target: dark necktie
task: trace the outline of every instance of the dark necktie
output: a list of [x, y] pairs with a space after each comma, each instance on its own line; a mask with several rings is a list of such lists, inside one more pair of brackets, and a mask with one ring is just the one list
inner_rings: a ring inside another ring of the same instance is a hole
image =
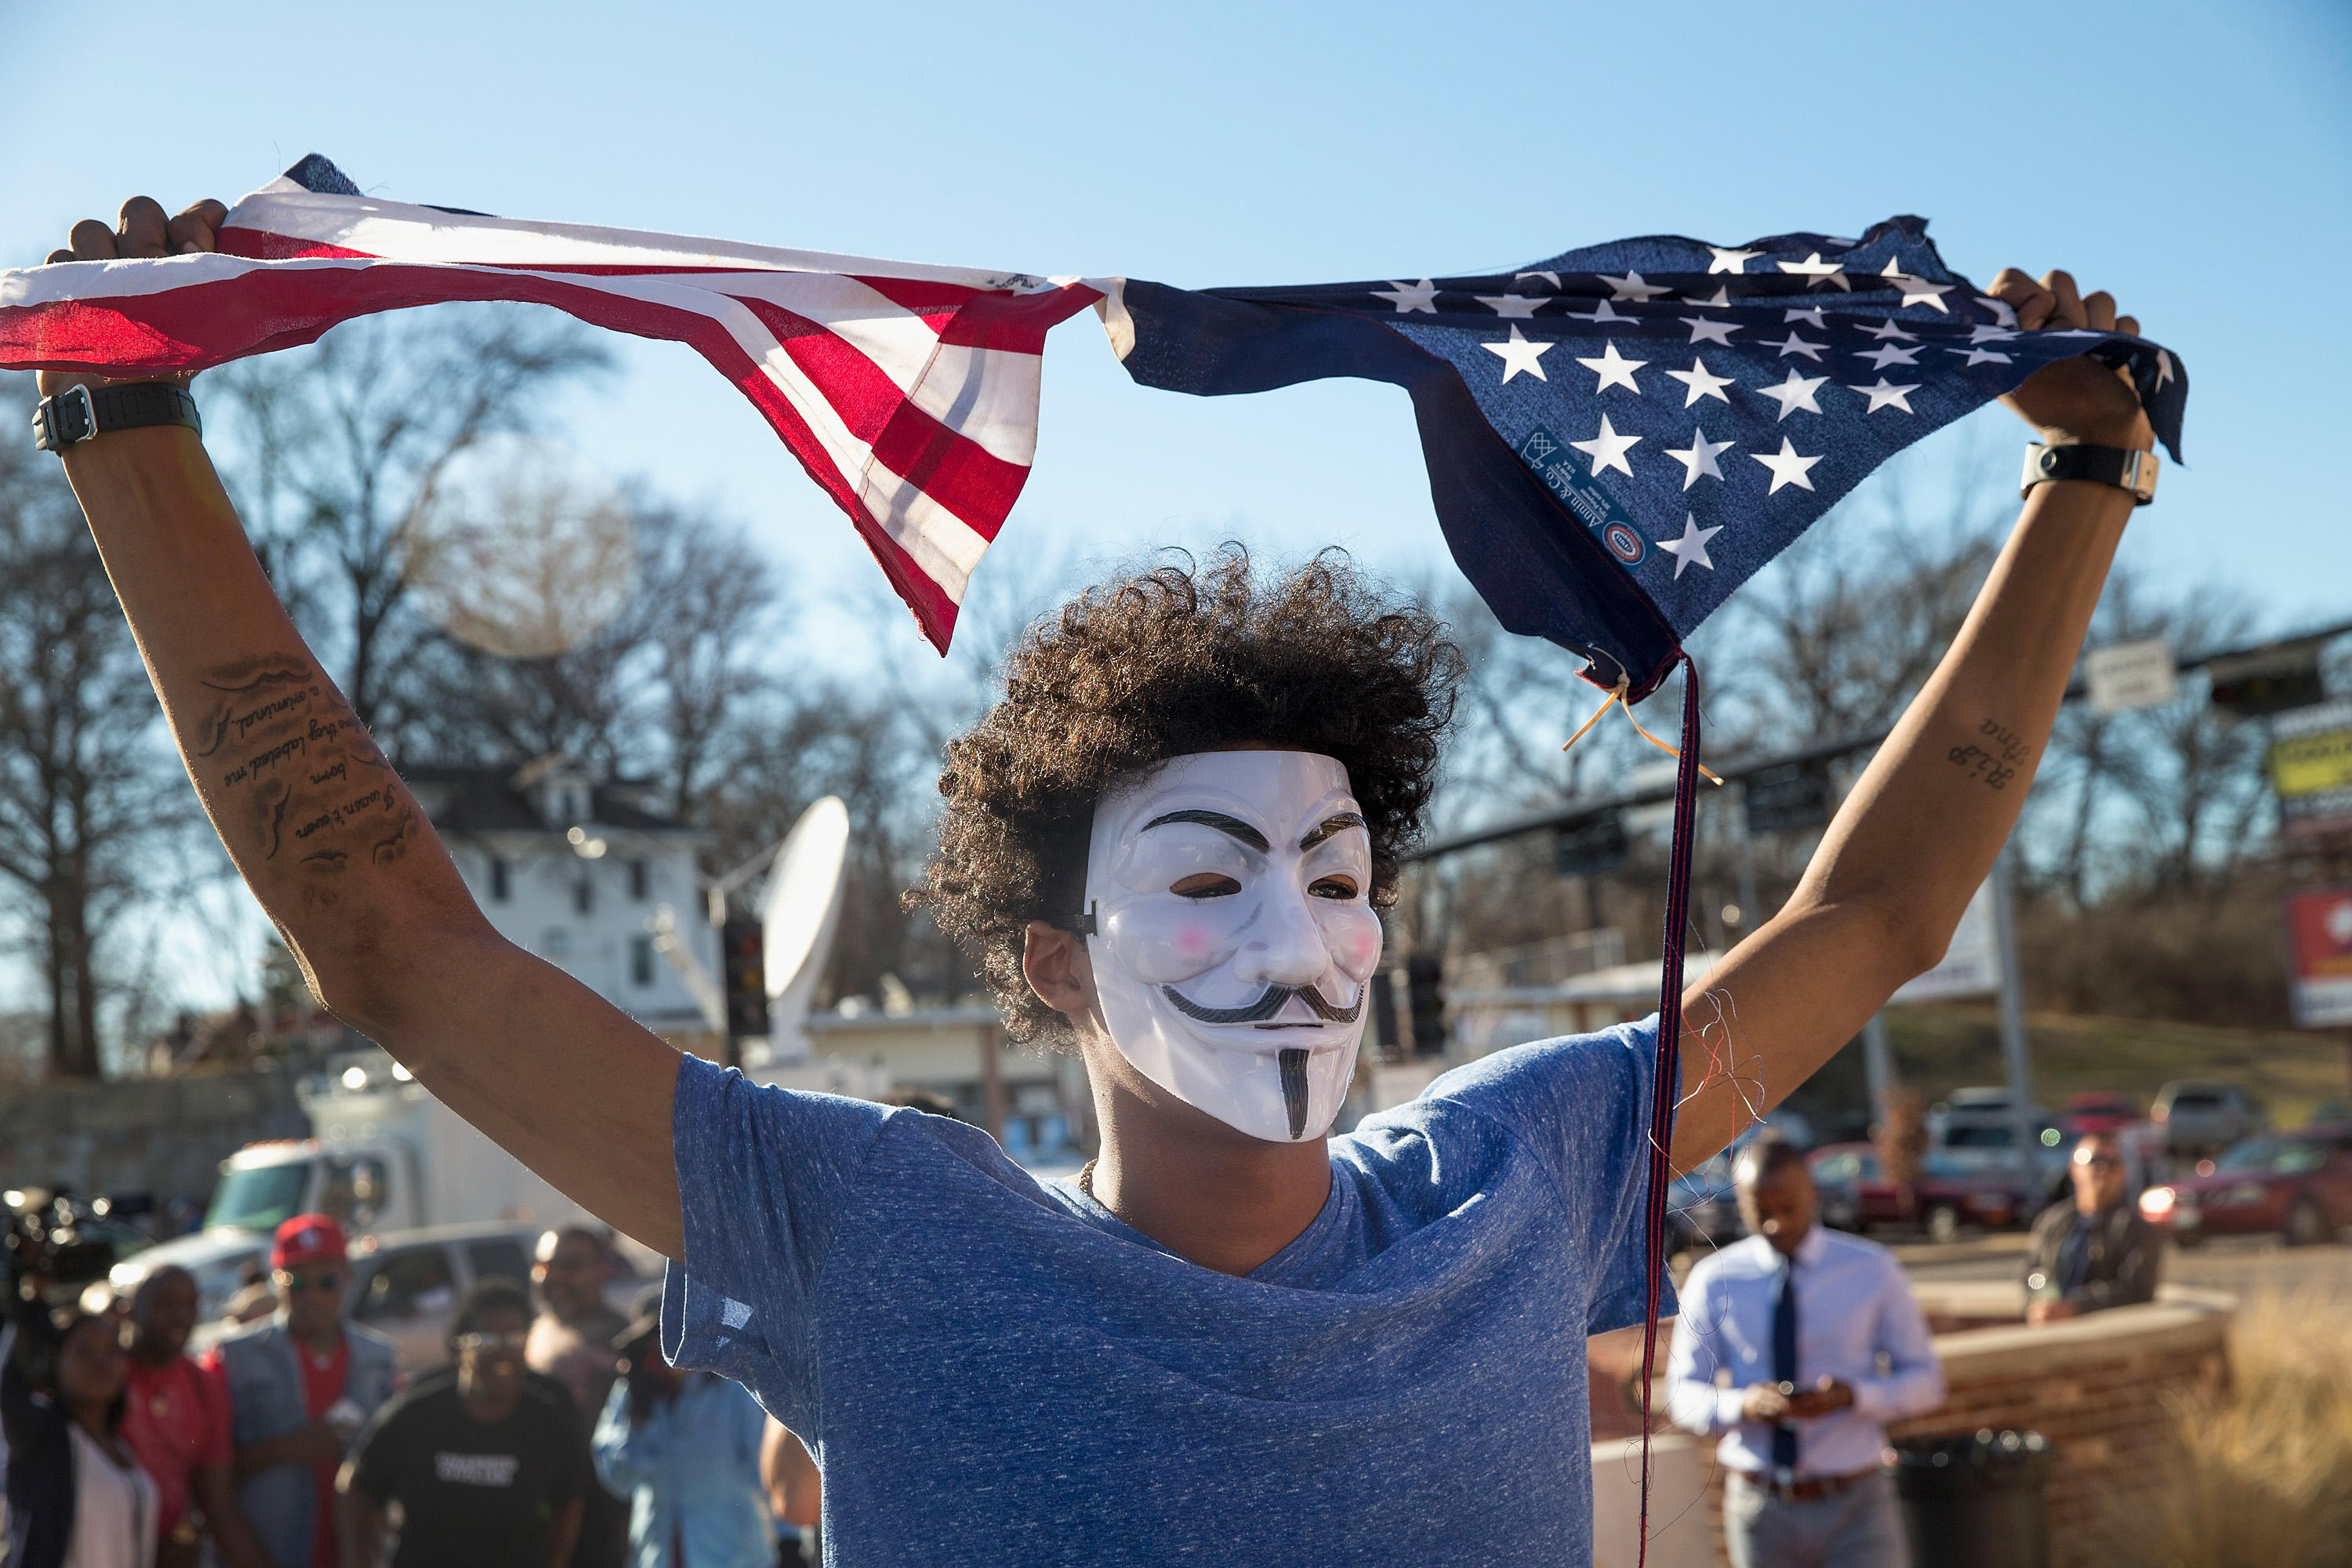
[[[1797, 1302], [1793, 1284], [1793, 1258], [1783, 1257], [1776, 1283], [1772, 1331], [1774, 1380], [1785, 1388], [1796, 1386], [1798, 1379], [1797, 1348], [1798, 1342]], [[1773, 1427], [1771, 1458], [1774, 1470], [1784, 1477], [1793, 1477], [1799, 1457], [1799, 1434], [1794, 1426], [1783, 1420]]]

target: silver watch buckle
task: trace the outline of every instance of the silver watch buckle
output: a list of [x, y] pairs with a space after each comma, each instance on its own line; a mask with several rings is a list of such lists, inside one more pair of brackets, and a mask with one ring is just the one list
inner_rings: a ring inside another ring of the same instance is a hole
[[[79, 384], [64, 392], [43, 400], [36, 408], [34, 418], [37, 449], [61, 452], [69, 446], [92, 438], [98, 432], [94, 403], [87, 384]], [[64, 415], [78, 398], [80, 405], [80, 428], [78, 432], [68, 430]]]

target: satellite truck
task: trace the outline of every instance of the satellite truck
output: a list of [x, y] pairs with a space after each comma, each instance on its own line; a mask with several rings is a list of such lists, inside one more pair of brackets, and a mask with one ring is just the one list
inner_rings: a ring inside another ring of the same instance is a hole
[[[296, 1091], [312, 1126], [311, 1137], [251, 1143], [226, 1159], [201, 1231], [144, 1249], [115, 1266], [109, 1279], [117, 1290], [129, 1291], [153, 1268], [176, 1263], [198, 1281], [200, 1321], [218, 1317], [239, 1288], [264, 1274], [275, 1226], [299, 1213], [335, 1215], [355, 1237], [489, 1221], [548, 1228], [598, 1221], [452, 1111], [388, 1055], [373, 1047], [340, 1055]], [[803, 1021], [830, 951], [841, 901], [849, 825], [844, 803], [829, 795], [807, 809], [783, 841], [709, 886], [713, 910], [723, 911], [726, 895], [766, 870], [759, 903], [766, 958], [769, 1035], [735, 1047], [754, 1079], [869, 1097], [887, 1087], [880, 1069], [861, 1063], [812, 1064]], [[719, 984], [675, 939], [675, 913], [664, 905], [649, 922], [658, 949], [681, 975], [714, 1030], [725, 1034], [728, 1016]], [[626, 1238], [616, 1238], [639, 1266], [652, 1263], [652, 1255]]]

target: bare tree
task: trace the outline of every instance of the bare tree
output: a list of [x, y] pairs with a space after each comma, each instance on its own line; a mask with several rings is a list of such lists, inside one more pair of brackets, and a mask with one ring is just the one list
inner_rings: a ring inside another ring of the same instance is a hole
[[[98, 1015], [104, 991], [100, 943], [110, 925], [142, 890], [142, 854], [187, 820], [184, 793], [153, 731], [156, 707], [134, 644], [79, 509], [55, 464], [19, 442], [0, 443], [0, 873], [31, 900], [24, 921], [46, 990], [49, 1070], [58, 1077], [94, 1077], [100, 1069]], [[20, 426], [29, 414], [30, 376], [0, 377], [0, 420]]]
[[330, 659], [361, 721], [394, 751], [416, 710], [402, 689], [402, 675], [423, 629], [404, 609], [413, 579], [409, 556], [417, 523], [448, 464], [490, 435], [535, 429], [559, 387], [609, 363], [609, 353], [590, 331], [551, 312], [488, 305], [370, 317], [335, 329], [310, 348], [242, 363], [208, 378], [227, 428], [224, 470], [264, 561], [322, 657]]

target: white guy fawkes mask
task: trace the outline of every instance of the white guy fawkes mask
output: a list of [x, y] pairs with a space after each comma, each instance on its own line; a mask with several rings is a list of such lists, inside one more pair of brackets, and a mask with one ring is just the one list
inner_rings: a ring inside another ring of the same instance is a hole
[[1144, 1076], [1196, 1107], [1259, 1140], [1287, 1142], [1322, 1134], [1335, 1119], [1350, 1081], [1363, 1030], [1366, 986], [1381, 953], [1382, 931], [1370, 903], [1371, 846], [1342, 764], [1328, 756], [1285, 751], [1234, 751], [1182, 755], [1133, 775], [1096, 804], [1084, 895], [1093, 921], [1087, 946], [1106, 1023], [1116, 1047]]

